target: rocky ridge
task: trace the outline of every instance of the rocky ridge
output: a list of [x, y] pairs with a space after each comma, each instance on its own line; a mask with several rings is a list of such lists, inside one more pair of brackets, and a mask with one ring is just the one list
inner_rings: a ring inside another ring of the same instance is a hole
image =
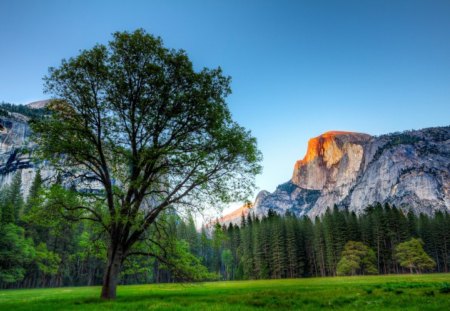
[[24, 116], [19, 116], [12, 114], [7, 117], [0, 117], [0, 189], [9, 184], [12, 180], [12, 178], [16, 172], [20, 172], [22, 179], [22, 190], [25, 195], [27, 195], [36, 172], [34, 163], [32, 163], [30, 156], [27, 150], [30, 146], [29, 138], [30, 130], [28, 123], [25, 121]]
[[[323, 214], [330, 207], [336, 206], [360, 213], [369, 205], [377, 202], [394, 204], [404, 210], [411, 210], [417, 213], [431, 214], [438, 210], [450, 211], [450, 126], [446, 126], [377, 136], [360, 133], [337, 131], [327, 132], [310, 140], [305, 157], [295, 163], [292, 178], [287, 182], [281, 185], [272, 193], [265, 191], [259, 192], [252, 209], [252, 213], [258, 216], [265, 215], [270, 208], [281, 215], [289, 211], [299, 216], [305, 215], [313, 217]], [[225, 216], [228, 222], [239, 222], [240, 217], [233, 220]]]
[[[394, 204], [403, 209], [411, 209], [417, 213], [422, 212], [430, 214], [438, 210], [450, 211], [450, 126], [446, 126], [377, 136], [353, 132], [333, 131], [325, 133], [310, 140], [305, 157], [295, 163], [292, 178], [284, 184], [279, 185], [274, 192], [261, 191], [252, 204], [247, 204], [230, 214], [225, 216], [219, 221], [223, 223], [239, 222], [242, 214], [246, 215], [251, 212], [256, 215], [264, 215], [270, 208], [282, 214], [289, 211], [299, 216], [306, 215], [313, 217], [324, 213], [326, 209], [335, 205], [341, 208], [346, 207], [359, 213], [368, 205], [377, 202]], [[0, 189], [11, 182], [13, 174], [21, 172], [23, 192], [26, 196], [34, 178], [38, 166], [45, 180], [53, 172], [43, 163], [36, 163], [32, 161], [30, 153], [33, 149], [28, 121], [37, 112], [19, 113], [22, 109], [14, 107], [13, 111], [3, 111], [0, 116]], [[29, 105], [39, 109], [47, 101], [43, 101], [36, 105]]]
[[38, 162], [31, 156], [36, 146], [30, 139], [31, 133], [29, 122], [32, 118], [41, 116], [45, 114], [43, 109], [48, 104], [49, 100], [42, 100], [44, 101], [34, 102], [27, 105], [15, 105], [2, 102], [0, 105], [0, 190], [11, 183], [14, 175], [18, 173], [21, 174], [22, 188], [22, 192], [25, 198], [27, 197], [38, 168], [43, 179], [46, 180], [54, 175], [54, 171], [48, 166], [46, 162]]

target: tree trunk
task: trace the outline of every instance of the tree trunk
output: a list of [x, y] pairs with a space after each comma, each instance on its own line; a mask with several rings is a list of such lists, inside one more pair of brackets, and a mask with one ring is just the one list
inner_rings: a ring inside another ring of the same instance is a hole
[[111, 245], [108, 250], [108, 259], [106, 269], [104, 273], [103, 283], [101, 295], [101, 298], [107, 300], [116, 299], [116, 291], [119, 275], [120, 270], [123, 258], [123, 251], [121, 247], [116, 245]]

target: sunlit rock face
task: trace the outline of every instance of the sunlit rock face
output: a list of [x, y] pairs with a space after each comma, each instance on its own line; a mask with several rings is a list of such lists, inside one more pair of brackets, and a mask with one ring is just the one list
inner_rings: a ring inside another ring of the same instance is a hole
[[291, 180], [281, 185], [272, 193], [265, 191], [256, 199], [252, 211], [256, 216], [264, 215], [270, 208], [282, 214], [289, 211], [299, 216], [306, 215], [313, 217], [320, 215], [335, 205], [360, 213], [369, 205], [377, 202], [394, 204], [404, 210], [412, 210], [417, 213], [423, 212], [431, 214], [438, 210], [450, 210], [450, 126], [383, 135], [376, 137], [360, 133], [337, 131], [327, 132], [309, 141], [307, 153], [303, 159], [296, 162]]
[[44, 108], [49, 104], [50, 100], [42, 100], [38, 101], [32, 102], [28, 104], [27, 105], [27, 106], [33, 109], [40, 109]]
[[337, 185], [346, 184], [355, 180], [357, 174], [360, 168], [363, 157], [363, 147], [372, 137], [366, 134], [332, 131], [311, 139], [308, 144], [307, 153], [303, 159], [295, 163], [293, 175], [291, 181], [298, 186], [305, 189], [318, 190], [322, 190], [331, 183]]
[[320, 195], [312, 208], [310, 207], [312, 214], [324, 212], [322, 206], [331, 206], [344, 199], [350, 190], [357, 178], [362, 166], [364, 153], [364, 147], [371, 139], [370, 135], [360, 133], [337, 131], [331, 131], [309, 140], [307, 153], [303, 160], [299, 161], [295, 164], [293, 176], [291, 182], [302, 189], [309, 190], [320, 190]]
[[210, 227], [217, 222], [221, 224], [222, 225], [228, 225], [231, 223], [240, 225], [242, 222], [242, 217], [247, 217], [250, 212], [251, 212], [254, 205], [255, 204], [249, 203], [245, 203], [247, 204], [244, 204], [239, 208], [228, 214], [220, 218], [215, 220], [208, 225], [208, 227]]
[[[394, 204], [402, 209], [431, 214], [438, 210], [450, 211], [450, 126], [447, 126], [378, 136], [350, 132], [334, 131], [325, 133], [309, 140], [307, 152], [303, 159], [296, 162], [291, 180], [278, 186], [275, 192], [261, 191], [253, 204], [243, 206], [238, 210], [220, 219], [221, 223], [239, 223], [242, 215], [247, 216], [250, 212], [261, 217], [270, 209], [282, 214], [289, 211], [299, 216], [306, 215], [312, 217], [319, 215], [335, 205], [360, 213], [369, 205], [377, 202]], [[35, 176], [38, 164], [45, 181], [55, 173], [45, 162], [37, 163], [33, 162], [28, 151], [33, 149], [33, 142], [30, 142], [30, 129], [25, 116], [18, 114], [12, 114], [8, 117], [0, 117], [0, 190], [11, 182], [14, 175], [18, 172], [22, 175], [22, 192], [27, 196]], [[99, 187], [77, 185], [80, 190]]]

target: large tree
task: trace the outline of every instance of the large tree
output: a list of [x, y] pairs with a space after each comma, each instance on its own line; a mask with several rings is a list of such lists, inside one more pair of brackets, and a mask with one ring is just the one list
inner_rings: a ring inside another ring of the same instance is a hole
[[[141, 30], [131, 32], [116, 32], [108, 45], [96, 45], [91, 49], [81, 51], [78, 56], [62, 61], [59, 67], [51, 68], [45, 80], [46, 91], [54, 97], [49, 106], [50, 116], [32, 125], [43, 158], [52, 160], [54, 166], [65, 178], [64, 187], [58, 187], [57, 195], [45, 200], [60, 208], [59, 212], [73, 220], [88, 219], [97, 222], [107, 234], [108, 244], [107, 260], [101, 297], [105, 299], [115, 299], [119, 272], [125, 258], [136, 253], [132, 248], [144, 238], [155, 246], [159, 244], [151, 234], [150, 227], [158, 225], [158, 215], [170, 207], [193, 206], [197, 208], [246, 197], [253, 186], [253, 178], [260, 170], [260, 154], [251, 133], [233, 121], [225, 100], [230, 91], [230, 78], [223, 75], [220, 68], [195, 71], [185, 51], [165, 48], [161, 40]], [[158, 251], [146, 253], [158, 257]], [[78, 191], [90, 187], [93, 191]], [[69, 180], [73, 187], [68, 187]], [[69, 194], [67, 188], [73, 189]]]

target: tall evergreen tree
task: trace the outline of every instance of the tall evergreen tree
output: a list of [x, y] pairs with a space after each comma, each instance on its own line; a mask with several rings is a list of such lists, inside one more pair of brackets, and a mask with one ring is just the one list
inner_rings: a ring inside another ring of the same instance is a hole
[[6, 224], [9, 223], [14, 223], [18, 222], [20, 214], [21, 214], [23, 205], [23, 199], [21, 187], [22, 186], [21, 175], [21, 171], [18, 171], [13, 177], [10, 185], [8, 185], [2, 189], [2, 194], [0, 198], [1, 200], [0, 204], [1, 204], [2, 223]]

